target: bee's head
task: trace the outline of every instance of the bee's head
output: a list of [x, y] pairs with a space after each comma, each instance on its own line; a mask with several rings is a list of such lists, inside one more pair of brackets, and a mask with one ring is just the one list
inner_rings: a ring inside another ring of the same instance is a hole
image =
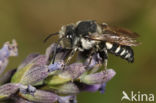
[[60, 33], [60, 36], [63, 37], [70, 39], [72, 39], [75, 35], [75, 26], [72, 24], [64, 26], [62, 26], [62, 27], [59, 33]]
[[88, 35], [90, 33], [95, 33], [97, 30], [97, 23], [93, 20], [90, 20], [86, 21], [81, 21], [77, 22], [76, 32], [77, 36], [81, 36]]
[[59, 34], [61, 39], [62, 37], [65, 38], [61, 41], [63, 41], [63, 45], [68, 45], [70, 48], [72, 46], [75, 36], [75, 25], [74, 24], [70, 24], [68, 25], [62, 26], [60, 31]]

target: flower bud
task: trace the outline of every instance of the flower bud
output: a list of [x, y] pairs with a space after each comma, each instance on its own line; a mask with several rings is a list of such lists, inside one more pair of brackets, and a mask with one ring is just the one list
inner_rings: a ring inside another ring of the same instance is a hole
[[[35, 82], [37, 82], [46, 77], [47, 77], [48, 71], [47, 73], [48, 69], [46, 66], [45, 67], [47, 60], [46, 62], [46, 57], [43, 55], [39, 55], [41, 56], [38, 56], [31, 61], [29, 62], [31, 63], [29, 63], [22, 68], [16, 71], [16, 72], [12, 78], [11, 82], [16, 83], [30, 84], [29, 83], [31, 84]], [[35, 78], [32, 78], [33, 77]]]
[[13, 38], [12, 43], [6, 42], [6, 43], [9, 47], [10, 56], [18, 56], [18, 45], [15, 39], [14, 40]]
[[77, 85], [81, 91], [85, 91], [94, 92], [98, 91], [101, 86], [101, 84], [88, 85], [83, 83], [78, 83]]
[[37, 66], [33, 68], [26, 72], [22, 78], [20, 82], [20, 83], [25, 85], [38, 83], [39, 82], [43, 80], [47, 77], [48, 77], [49, 72], [48, 71], [48, 67], [46, 66]]
[[53, 63], [55, 64], [50, 64], [48, 67], [48, 71], [51, 72], [56, 71], [54, 70], [59, 70], [63, 69], [65, 64], [64, 61], [60, 61], [58, 62]]
[[114, 77], [116, 73], [113, 69], [108, 69], [105, 71], [103, 71], [96, 73], [83, 76], [80, 78], [80, 82], [82, 82], [86, 84], [92, 85], [93, 84], [100, 84], [104, 83], [108, 81]]
[[105, 83], [101, 84], [101, 85], [99, 89], [99, 90], [102, 95], [105, 91], [106, 83]]
[[14, 94], [19, 90], [19, 86], [17, 84], [10, 83], [0, 86], [0, 100], [4, 100], [9, 98], [10, 96]]
[[0, 78], [0, 85], [5, 84], [3, 83], [8, 83], [11, 79], [12, 75], [15, 73], [16, 69], [13, 69], [8, 71], [1, 77]]
[[75, 79], [79, 77], [81, 75], [86, 71], [85, 66], [81, 63], [74, 63], [70, 65], [66, 68], [66, 71], [70, 74], [73, 79]]
[[24, 85], [20, 85], [20, 93], [25, 94], [29, 94], [34, 95], [35, 91], [36, 93], [36, 88], [30, 85], [26, 86]]
[[13, 98], [14, 102], [12, 103], [34, 103], [32, 102], [31, 102], [20, 97], [15, 97]]
[[8, 58], [11, 56], [17, 56], [18, 54], [18, 50], [16, 40], [12, 40], [12, 43], [8, 42], [6, 42], [0, 50], [0, 77], [1, 75], [4, 71], [8, 63]]
[[22, 93], [20, 91], [19, 95], [25, 99], [33, 102], [42, 103], [54, 103], [58, 100], [58, 96], [55, 94], [54, 93], [41, 90], [36, 90], [36, 93], [35, 91], [34, 95]]
[[52, 85], [54, 86], [50, 85], [52, 86], [49, 85], [42, 88], [44, 90], [53, 91], [58, 94], [63, 95], [68, 95], [75, 94], [79, 93], [79, 90], [77, 86], [73, 83], [65, 83], [67, 84], [57, 85]]
[[59, 102], [60, 103], [77, 103], [77, 100], [75, 95], [72, 95], [68, 96], [60, 96], [58, 100]]
[[106, 83], [100, 84], [88, 85], [83, 83], [79, 83], [78, 86], [81, 91], [87, 91], [92, 92], [101, 91], [99, 92], [103, 94], [105, 90]]
[[83, 64], [79, 63], [73, 63], [75, 64], [70, 64], [72, 65], [68, 66], [62, 71], [56, 75], [48, 77], [45, 81], [46, 84], [51, 85], [56, 85], [63, 84], [69, 81], [72, 81], [78, 77], [83, 73], [85, 72], [85, 66], [84, 68]]

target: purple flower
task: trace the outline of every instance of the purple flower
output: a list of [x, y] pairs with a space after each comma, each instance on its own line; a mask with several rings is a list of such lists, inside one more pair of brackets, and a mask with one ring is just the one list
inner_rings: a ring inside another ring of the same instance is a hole
[[51, 64], [48, 66], [49, 70], [48, 68], [49, 72], [51, 72], [57, 70], [59, 70], [63, 68], [64, 66], [64, 62], [62, 61], [58, 62], [53, 63], [55, 64]]
[[8, 63], [8, 60], [9, 56], [17, 56], [18, 54], [17, 44], [15, 40], [13, 40], [11, 45], [9, 42], [6, 42], [0, 50], [0, 76], [2, 74], [6, 67]]

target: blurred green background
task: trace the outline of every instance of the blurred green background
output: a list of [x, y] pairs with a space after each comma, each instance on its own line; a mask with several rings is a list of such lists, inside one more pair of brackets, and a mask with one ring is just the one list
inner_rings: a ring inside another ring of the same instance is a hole
[[[35, 52], [43, 53], [50, 43], [54, 42], [55, 38], [51, 39], [48, 43], [44, 44], [43, 39], [49, 34], [58, 31], [62, 25], [70, 23], [74, 23], [79, 20], [93, 19], [100, 23], [105, 22], [109, 24], [123, 27], [127, 28], [140, 34], [139, 42], [140, 40], [143, 44], [134, 48], [135, 54], [135, 63], [131, 64], [120, 58], [113, 55], [109, 55], [108, 67], [116, 70], [117, 74], [112, 80], [107, 83], [106, 90], [105, 94], [95, 93], [90, 93], [84, 92], [78, 95], [78, 99], [79, 103], [120, 103], [122, 95], [122, 91], [125, 90], [128, 94], [132, 91], [136, 92], [140, 91], [142, 93], [152, 93], [156, 95], [156, 33], [156, 0], [0, 0], [0, 46], [2, 46], [5, 41], [10, 41], [14, 38], [16, 39], [19, 45], [19, 56], [17, 57], [11, 58], [9, 65], [7, 68], [11, 69], [15, 67], [30, 53]], [[126, 103], [127, 101], [123, 102]]]

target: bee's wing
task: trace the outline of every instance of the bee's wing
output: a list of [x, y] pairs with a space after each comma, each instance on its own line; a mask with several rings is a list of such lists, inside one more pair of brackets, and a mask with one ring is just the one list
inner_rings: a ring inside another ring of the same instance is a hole
[[105, 25], [101, 25], [102, 29], [104, 34], [113, 34], [120, 37], [127, 37], [133, 39], [135, 39], [139, 37], [140, 36], [136, 33], [124, 28], [112, 26]]
[[139, 43], [134, 39], [130, 38], [126, 36], [120, 36], [112, 34], [100, 34], [96, 33], [98, 34], [93, 34], [86, 37], [93, 40], [101, 41], [105, 41], [113, 43], [116, 43], [121, 45], [132, 46], [137, 46]]
[[91, 39], [102, 41], [106, 41], [119, 44], [121, 45], [132, 46], [136, 46], [140, 44], [140, 43], [136, 41], [136, 38], [140, 36], [136, 33], [129, 30], [123, 28], [110, 26], [106, 24], [98, 24], [101, 26], [102, 30], [102, 34], [99, 34], [97, 33], [89, 35], [88, 38]]

